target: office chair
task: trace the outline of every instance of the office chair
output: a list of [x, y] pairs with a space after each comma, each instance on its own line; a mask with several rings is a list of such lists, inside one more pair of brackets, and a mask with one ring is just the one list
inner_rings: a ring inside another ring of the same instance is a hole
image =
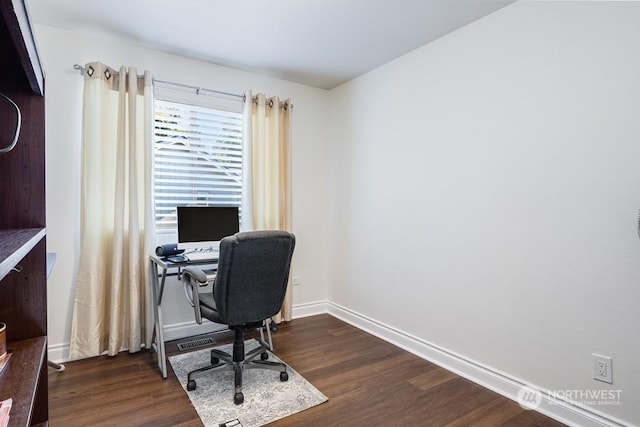
[[[191, 391], [196, 388], [196, 379], [210, 372], [234, 371], [235, 375], [234, 404], [241, 404], [244, 400], [242, 389], [242, 369], [262, 368], [280, 371], [280, 381], [288, 381], [288, 375], [285, 364], [268, 361], [267, 344], [260, 338], [258, 347], [245, 354], [244, 335], [246, 330], [263, 327], [265, 320], [272, 317], [280, 311], [287, 287], [290, 266], [295, 244], [295, 235], [282, 231], [254, 231], [240, 233], [224, 238], [220, 243], [220, 248], [217, 275], [214, 280], [212, 292], [202, 293], [197, 289], [207, 282], [206, 273], [195, 267], [188, 267], [183, 270], [183, 278], [191, 290], [196, 322], [202, 324], [202, 317], [214, 322], [228, 325], [234, 332], [233, 355], [215, 349], [211, 349], [211, 365], [193, 371], [188, 374], [187, 390]], [[252, 360], [259, 355], [261, 360]]]

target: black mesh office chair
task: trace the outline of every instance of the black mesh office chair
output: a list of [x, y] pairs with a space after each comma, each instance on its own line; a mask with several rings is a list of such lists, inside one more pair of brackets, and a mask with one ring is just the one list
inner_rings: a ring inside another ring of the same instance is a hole
[[[261, 368], [280, 371], [280, 381], [288, 381], [286, 364], [268, 361], [267, 344], [260, 338], [260, 346], [245, 355], [244, 340], [244, 330], [262, 327], [267, 319], [278, 313], [281, 308], [287, 287], [290, 266], [295, 244], [295, 235], [282, 231], [256, 231], [238, 233], [223, 239], [220, 244], [218, 270], [211, 293], [198, 293], [199, 284], [207, 283], [207, 277], [203, 271], [195, 267], [184, 268], [183, 277], [191, 291], [197, 324], [202, 323], [202, 317], [216, 323], [227, 324], [235, 333], [232, 355], [215, 349], [211, 350], [211, 365], [188, 373], [187, 389], [190, 391], [196, 388], [195, 379], [210, 372], [235, 371], [234, 403], [239, 404], [245, 400], [242, 391], [242, 369]], [[261, 360], [252, 360], [260, 355]]]

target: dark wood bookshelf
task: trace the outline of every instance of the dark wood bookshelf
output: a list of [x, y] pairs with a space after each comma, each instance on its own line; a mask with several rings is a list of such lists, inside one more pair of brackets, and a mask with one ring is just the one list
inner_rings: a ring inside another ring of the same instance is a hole
[[0, 401], [9, 398], [13, 399], [12, 408], [10, 414], [11, 425], [30, 425], [36, 399], [37, 386], [41, 375], [46, 375], [46, 371], [43, 372], [43, 368], [46, 364], [45, 359], [47, 341], [45, 336], [41, 336], [10, 343], [7, 349], [13, 353], [7, 365], [0, 375]]
[[[10, 416], [10, 426], [46, 425], [48, 421], [47, 356], [47, 316], [46, 275], [47, 271], [45, 189], [45, 113], [44, 78], [24, 0], [0, 0], [0, 92], [10, 98], [19, 108], [23, 120], [17, 143], [11, 151], [0, 155], [0, 321], [6, 324], [7, 347], [13, 353], [0, 375], [0, 399], [13, 398]], [[0, 102], [0, 147], [4, 148], [11, 142], [15, 133], [17, 115], [12, 106], [2, 98]]]

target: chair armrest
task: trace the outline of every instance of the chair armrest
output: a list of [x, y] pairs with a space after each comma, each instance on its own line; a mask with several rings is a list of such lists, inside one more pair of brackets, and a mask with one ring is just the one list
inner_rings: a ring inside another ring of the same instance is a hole
[[201, 283], [206, 283], [207, 281], [207, 277], [203, 270], [200, 269], [196, 267], [190, 267], [192, 266], [188, 267], [183, 268], [183, 274], [187, 274], [192, 277], [197, 281]]
[[[187, 267], [182, 272], [183, 276], [185, 295], [187, 299], [194, 309], [195, 320], [198, 324], [202, 324], [202, 318], [199, 301], [199, 288], [200, 284], [207, 284], [207, 276], [201, 269], [194, 267]], [[189, 289], [191, 293], [189, 296]]]

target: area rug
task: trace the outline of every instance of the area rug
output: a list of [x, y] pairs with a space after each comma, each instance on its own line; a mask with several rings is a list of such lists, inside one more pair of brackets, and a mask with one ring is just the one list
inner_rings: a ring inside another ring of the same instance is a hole
[[[248, 369], [243, 371], [243, 386], [244, 402], [238, 406], [233, 403], [234, 373], [230, 371], [205, 376], [197, 379], [197, 389], [187, 392], [186, 385], [188, 372], [208, 365], [211, 348], [173, 356], [168, 359], [183, 388], [189, 397], [205, 427], [225, 425], [237, 427], [254, 427], [261, 426], [320, 404], [329, 399], [288, 365], [287, 370], [289, 378], [287, 382], [281, 382], [277, 371], [262, 369]], [[249, 351], [259, 345], [255, 338], [245, 342], [245, 350]], [[232, 344], [215, 347], [228, 353], [232, 353]], [[275, 355], [269, 352], [269, 360], [281, 362]]]

